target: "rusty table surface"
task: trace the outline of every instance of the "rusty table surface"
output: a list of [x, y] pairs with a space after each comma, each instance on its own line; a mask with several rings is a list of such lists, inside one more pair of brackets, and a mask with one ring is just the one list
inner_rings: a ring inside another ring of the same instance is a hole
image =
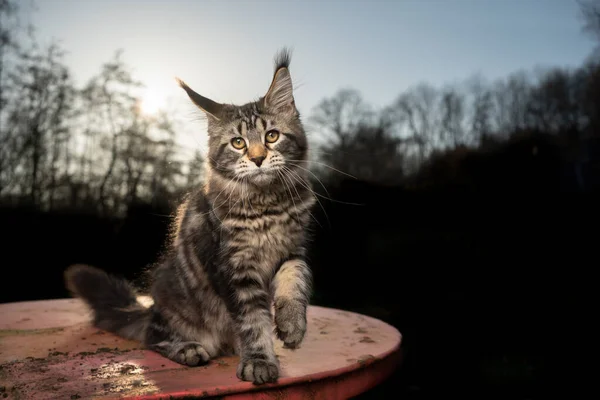
[[277, 383], [257, 386], [236, 378], [237, 356], [217, 358], [205, 366], [193, 367], [182, 366], [140, 346], [137, 342], [126, 340], [91, 326], [89, 311], [78, 298], [0, 304], [0, 398], [29, 399], [131, 398], [142, 399], [163, 399], [224, 397], [230, 399], [338, 399], [356, 396], [385, 380], [400, 363], [401, 334], [393, 327], [379, 320], [355, 313], [309, 305], [307, 334], [301, 347], [296, 350], [283, 349], [281, 341], [275, 340], [275, 349], [281, 363], [281, 376]]

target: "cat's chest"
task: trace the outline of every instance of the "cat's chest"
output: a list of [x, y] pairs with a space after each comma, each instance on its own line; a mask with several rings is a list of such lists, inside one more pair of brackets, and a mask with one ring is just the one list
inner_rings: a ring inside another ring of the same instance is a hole
[[298, 220], [285, 213], [280, 214], [264, 215], [259, 217], [247, 218], [223, 222], [228, 231], [223, 244], [231, 250], [230, 254], [236, 263], [243, 264], [251, 263], [265, 267], [275, 267], [280, 260], [288, 257], [301, 245], [302, 237], [302, 229]]

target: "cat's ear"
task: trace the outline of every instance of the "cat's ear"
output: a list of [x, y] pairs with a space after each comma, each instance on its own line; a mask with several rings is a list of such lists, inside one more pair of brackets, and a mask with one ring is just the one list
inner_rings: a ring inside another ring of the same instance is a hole
[[221, 116], [221, 112], [223, 108], [223, 105], [216, 102], [199, 94], [190, 88], [185, 82], [178, 78], [176, 79], [180, 87], [184, 89], [194, 104], [202, 110], [208, 115], [220, 121]]
[[287, 49], [284, 49], [276, 55], [275, 62], [275, 72], [269, 90], [263, 99], [264, 105], [267, 109], [271, 109], [278, 113], [291, 114], [297, 114], [293, 93], [293, 85], [289, 68], [291, 58], [290, 53]]

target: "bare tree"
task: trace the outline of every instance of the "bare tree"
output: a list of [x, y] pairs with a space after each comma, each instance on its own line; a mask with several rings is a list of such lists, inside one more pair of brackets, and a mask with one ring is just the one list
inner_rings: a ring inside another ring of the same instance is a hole
[[17, 56], [18, 45], [15, 36], [15, 31], [18, 26], [18, 21], [15, 19], [18, 11], [18, 4], [10, 0], [0, 0], [0, 196], [8, 184], [9, 175], [11, 174], [10, 167], [11, 159], [14, 154], [14, 138], [12, 129], [6, 122], [6, 107], [8, 103], [8, 92], [10, 83], [7, 79], [7, 72], [11, 65], [11, 59]]
[[578, 0], [581, 15], [583, 23], [583, 29], [597, 44], [595, 51], [589, 62], [580, 69], [581, 79], [586, 81], [582, 102], [582, 107], [587, 120], [585, 131], [588, 137], [594, 136], [600, 137], [600, 36], [600, 0]]
[[62, 63], [63, 51], [57, 45], [53, 44], [46, 49], [34, 49], [20, 52], [21, 62], [10, 76], [14, 91], [18, 96], [18, 100], [11, 103], [8, 113], [7, 126], [14, 139], [11, 143], [11, 149], [14, 153], [10, 157], [11, 183], [17, 175], [20, 179], [19, 193], [27, 192], [32, 204], [39, 206], [52, 207], [58, 185], [59, 170], [64, 170], [68, 167], [64, 164], [66, 148], [64, 145], [71, 133], [68, 121], [73, 101], [73, 89], [68, 68]]
[[[25, 201], [39, 208], [50, 209], [57, 207], [89, 207], [106, 215], [122, 215], [130, 205], [139, 202], [164, 204], [187, 184], [182, 172], [184, 162], [177, 144], [175, 121], [166, 112], [151, 116], [140, 113], [137, 92], [142, 86], [132, 75], [122, 59], [122, 52], [118, 51], [82, 89], [76, 89], [73, 85], [69, 69], [63, 62], [64, 50], [55, 44], [40, 49], [32, 32], [27, 40], [17, 43], [12, 19], [17, 11], [16, 3], [9, 0], [0, 0], [0, 200], [16, 202]], [[192, 161], [193, 175], [189, 183], [197, 184], [200, 178], [200, 157]]]
[[341, 178], [334, 170], [341, 171], [362, 181], [390, 185], [396, 185], [402, 182], [404, 175], [404, 161], [400, 146], [403, 140], [393, 135], [384, 123], [366, 123], [359, 126], [352, 137], [342, 143], [327, 145], [321, 158], [324, 162], [335, 169], [331, 171], [326, 170], [321, 173], [331, 178]]
[[441, 119], [440, 140], [443, 144], [447, 144], [456, 147], [460, 145], [465, 141], [467, 130], [465, 126], [466, 120], [466, 106], [464, 97], [454, 88], [448, 88], [441, 94], [440, 105]]
[[16, 2], [9, 0], [0, 0], [0, 139], [2, 139], [3, 124], [2, 123], [3, 111], [7, 101], [6, 97], [6, 71], [9, 66], [11, 56], [15, 56], [19, 46], [15, 36], [15, 32], [18, 27], [18, 23], [16, 16], [19, 10], [19, 6]]
[[583, 89], [582, 85], [586, 81], [579, 79], [574, 79], [574, 76], [569, 71], [558, 68], [554, 68], [542, 74], [539, 82], [531, 91], [531, 97], [528, 110], [531, 115], [532, 124], [535, 128], [548, 133], [577, 132], [581, 131], [583, 119], [580, 113], [581, 109], [580, 105]]
[[531, 124], [529, 112], [529, 106], [531, 95], [531, 90], [532, 84], [525, 72], [521, 71], [512, 74], [505, 80], [501, 80], [497, 82], [492, 90], [493, 113], [492, 124], [497, 134], [504, 136], [516, 130], [523, 130], [529, 128]]
[[315, 168], [322, 177], [331, 179], [342, 178], [343, 174], [352, 176], [358, 179], [373, 182], [389, 184], [398, 184], [403, 178], [403, 158], [399, 148], [403, 140], [393, 135], [390, 124], [383, 118], [375, 113], [364, 101], [361, 95], [356, 90], [346, 89], [340, 91], [330, 98], [324, 100], [314, 109], [311, 119], [319, 133], [329, 138], [327, 142], [322, 144], [320, 148], [320, 161], [315, 164], [323, 168]]
[[85, 144], [79, 159], [80, 169], [85, 172], [81, 179], [93, 186], [93, 196], [103, 214], [122, 215], [133, 204], [142, 202], [152, 203], [159, 199], [166, 199], [173, 195], [186, 183], [182, 175], [183, 161], [178, 157], [179, 149], [176, 143], [176, 131], [173, 120], [164, 111], [152, 116], [142, 114], [139, 107], [140, 101], [136, 93], [143, 85], [134, 78], [123, 61], [121, 52], [117, 52], [113, 59], [103, 65], [99, 74], [91, 79], [81, 92], [82, 117], [80, 121], [81, 133], [80, 138]]
[[185, 182], [183, 170], [184, 164], [178, 155], [180, 149], [176, 143], [176, 130], [173, 122], [166, 113], [160, 113], [157, 118], [153, 120], [154, 140], [154, 155], [152, 161], [152, 178], [149, 185], [150, 189], [148, 203], [158, 198], [170, 198], [183, 187], [185, 187]]
[[585, 125], [584, 129], [587, 135], [590, 136], [600, 137], [600, 62], [590, 63], [580, 69], [578, 80], [585, 83], [583, 90], [580, 106], [585, 119]]
[[94, 175], [101, 174], [98, 190], [98, 199], [101, 210], [105, 213], [110, 213], [120, 207], [117, 203], [122, 194], [117, 184], [113, 184], [112, 179], [120, 180], [113, 175], [119, 158], [120, 150], [119, 145], [123, 136], [130, 135], [143, 125], [136, 125], [137, 114], [136, 107], [138, 101], [133, 92], [142, 85], [134, 79], [122, 60], [122, 51], [117, 51], [113, 59], [103, 65], [99, 74], [90, 79], [82, 91], [82, 105], [87, 111], [83, 118], [93, 122], [85, 125], [92, 127], [92, 132], [87, 133], [88, 139], [100, 138], [94, 142], [108, 152], [108, 157], [103, 154], [98, 156], [92, 163], [96, 165], [104, 164], [104, 172], [94, 171]]
[[392, 126], [398, 136], [402, 137], [406, 156], [411, 157], [412, 149], [416, 148], [417, 154], [413, 168], [418, 167], [427, 157], [433, 146], [438, 145], [440, 128], [440, 118], [439, 111], [437, 107], [439, 95], [438, 91], [430, 85], [425, 84], [421, 84], [401, 94], [395, 102], [385, 110], [383, 118]]
[[494, 106], [491, 89], [488, 87], [480, 76], [473, 76], [467, 83], [470, 93], [471, 100], [470, 104], [471, 112], [471, 118], [470, 137], [473, 142], [477, 142], [481, 136], [493, 134], [492, 120], [492, 116], [494, 112]]
[[318, 130], [320, 135], [343, 145], [347, 139], [348, 140], [355, 134], [362, 124], [373, 119], [375, 115], [368, 105], [363, 99], [359, 92], [353, 89], [344, 89], [339, 91], [331, 97], [323, 100], [314, 108], [309, 121], [312, 125], [314, 130]]
[[583, 20], [583, 30], [587, 33], [594, 39], [600, 43], [600, 0], [577, 0], [580, 7], [581, 16]]

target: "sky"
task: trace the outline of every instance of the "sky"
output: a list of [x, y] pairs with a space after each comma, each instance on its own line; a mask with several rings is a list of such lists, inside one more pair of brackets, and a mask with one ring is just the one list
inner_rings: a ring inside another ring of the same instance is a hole
[[265, 93], [272, 78], [274, 53], [283, 46], [292, 47], [293, 55], [290, 70], [294, 81], [296, 103], [302, 115], [309, 115], [314, 106], [340, 89], [350, 87], [359, 90], [367, 102], [377, 108], [389, 105], [403, 90], [423, 82], [438, 86], [463, 81], [474, 73], [493, 80], [522, 69], [528, 71], [539, 67], [580, 65], [591, 52], [595, 44], [582, 33], [576, 0], [434, 0], [344, 1], [322, 0], [285, 1], [249, 0], [229, 1], [189, 0], [37, 0], [36, 9], [24, 17], [36, 27], [38, 38], [45, 42], [58, 39], [68, 52], [66, 62], [72, 69], [77, 82], [82, 83], [98, 72], [102, 63], [110, 60], [117, 49], [123, 49], [123, 58], [138, 79], [146, 84], [148, 99], [190, 118], [190, 124], [195, 124], [191, 107], [182, 90], [176, 86], [174, 76], [180, 77], [198, 92], [219, 102], [242, 103], [254, 100]]

